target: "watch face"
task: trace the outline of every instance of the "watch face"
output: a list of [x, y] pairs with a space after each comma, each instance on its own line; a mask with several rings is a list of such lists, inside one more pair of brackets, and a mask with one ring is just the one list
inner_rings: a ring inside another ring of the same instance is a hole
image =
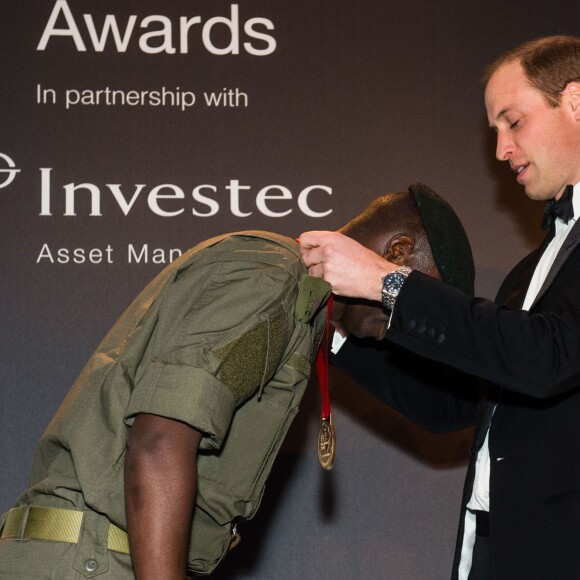
[[383, 304], [387, 309], [392, 310], [396, 299], [401, 288], [408, 274], [407, 269], [402, 272], [398, 270], [387, 275], [383, 280], [382, 299]]
[[405, 277], [399, 273], [395, 272], [387, 275], [385, 282], [385, 286], [388, 292], [393, 292], [391, 291], [398, 292], [400, 289], [405, 279]]

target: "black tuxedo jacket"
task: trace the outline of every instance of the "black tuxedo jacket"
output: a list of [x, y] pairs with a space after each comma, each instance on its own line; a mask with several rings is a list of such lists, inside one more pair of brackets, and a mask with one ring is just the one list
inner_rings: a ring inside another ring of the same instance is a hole
[[553, 233], [511, 271], [501, 287], [495, 302], [474, 298], [420, 273], [412, 272], [399, 294], [385, 341], [373, 344], [351, 338], [331, 361], [384, 401], [431, 431], [450, 430], [476, 424], [475, 438], [465, 484], [455, 561], [451, 578], [456, 578], [463, 535], [464, 507], [471, 495], [476, 457], [491, 421], [489, 444], [491, 463], [490, 486], [490, 541], [494, 580], [580, 580], [580, 221], [570, 233], [529, 313], [520, 310], [536, 265]]

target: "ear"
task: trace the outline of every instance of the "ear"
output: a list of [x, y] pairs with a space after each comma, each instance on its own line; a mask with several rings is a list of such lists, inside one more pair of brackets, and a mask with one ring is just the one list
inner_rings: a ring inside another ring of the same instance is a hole
[[580, 82], [573, 81], [569, 83], [564, 90], [563, 94], [565, 101], [568, 105], [574, 119], [580, 122]]
[[409, 234], [398, 234], [390, 239], [385, 248], [383, 254], [383, 258], [393, 263], [400, 264], [406, 264], [409, 260], [410, 256], [414, 253], [414, 249], [415, 241], [413, 236]]

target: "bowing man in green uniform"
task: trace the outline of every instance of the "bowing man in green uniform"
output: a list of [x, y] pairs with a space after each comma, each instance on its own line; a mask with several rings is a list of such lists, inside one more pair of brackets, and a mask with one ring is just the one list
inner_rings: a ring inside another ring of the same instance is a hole
[[[163, 270], [135, 299], [97, 348], [41, 438], [33, 464], [30, 486], [0, 520], [0, 578], [77, 580], [96, 578], [179, 580], [191, 575], [211, 573], [237, 540], [236, 524], [252, 516], [258, 507], [271, 466], [301, 401], [325, 327], [329, 285], [309, 277], [294, 240], [267, 232], [250, 231], [224, 235], [199, 244]], [[468, 241], [456, 215], [445, 201], [421, 184], [413, 184], [408, 192], [390, 193], [377, 200], [342, 230], [379, 254], [453, 282], [474, 275]], [[380, 305], [335, 300], [334, 323], [357, 336], [382, 337], [388, 318]], [[428, 233], [434, 219], [463, 251], [434, 260]]]

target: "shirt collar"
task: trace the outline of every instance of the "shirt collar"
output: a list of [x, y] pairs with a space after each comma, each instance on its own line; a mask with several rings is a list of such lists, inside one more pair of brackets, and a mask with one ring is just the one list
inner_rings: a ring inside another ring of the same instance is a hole
[[571, 218], [567, 224], [566, 224], [559, 218], [555, 220], [555, 234], [557, 238], [561, 236], [566, 237], [568, 233], [572, 228], [572, 227], [580, 217], [580, 182], [574, 185], [572, 200], [572, 204], [574, 212], [574, 217]]
[[574, 217], [572, 218], [575, 222], [580, 216], [580, 182], [574, 185], [574, 191], [572, 199], [574, 211]]

